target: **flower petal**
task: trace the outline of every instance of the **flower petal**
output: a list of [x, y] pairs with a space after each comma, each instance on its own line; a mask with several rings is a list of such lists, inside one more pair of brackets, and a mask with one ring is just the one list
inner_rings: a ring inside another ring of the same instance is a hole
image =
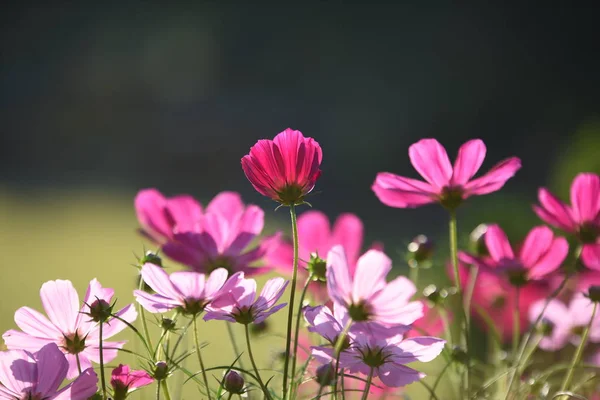
[[600, 176], [592, 173], [580, 173], [574, 180], [571, 187], [571, 202], [574, 219], [580, 223], [590, 222], [594, 222], [600, 212]]
[[490, 225], [487, 230], [484, 236], [485, 243], [492, 258], [497, 262], [507, 259], [514, 259], [514, 254], [507, 237], [503, 230], [497, 225]]
[[581, 257], [583, 262], [585, 266], [596, 271], [600, 271], [600, 240], [599, 242], [590, 244], [585, 244], [583, 247]]
[[244, 210], [244, 205], [242, 201], [241, 196], [239, 193], [231, 191], [223, 191], [213, 198], [213, 199], [208, 205], [206, 209], [206, 213], [213, 213], [218, 214], [224, 217], [228, 218], [233, 215], [237, 215], [241, 214]]
[[482, 140], [478, 139], [473, 139], [463, 144], [460, 148], [456, 159], [454, 165], [452, 179], [451, 178], [452, 185], [464, 185], [474, 176], [481, 166], [485, 158], [486, 152], [486, 147]]
[[564, 238], [560, 237], [553, 240], [547, 252], [540, 257], [540, 259], [536, 261], [534, 265], [531, 265], [528, 274], [530, 279], [540, 279], [545, 277], [552, 272], [558, 269], [567, 256], [569, 247], [567, 240]]
[[55, 281], [49, 281], [43, 284], [40, 293], [43, 306], [50, 321], [60, 329], [64, 333], [71, 333], [75, 332], [77, 319], [78, 319], [80, 308], [79, 298], [77, 292], [70, 281], [66, 280], [57, 280]]
[[426, 376], [425, 374], [408, 367], [388, 362], [379, 367], [377, 371], [379, 378], [386, 386], [393, 387], [401, 387], [412, 383], [418, 381]]
[[178, 307], [183, 304], [181, 301], [172, 299], [159, 295], [154, 294], [150, 294], [144, 291], [140, 290], [135, 290], [134, 293], [137, 302], [148, 311], [152, 313], [163, 313]]
[[357, 265], [353, 282], [352, 297], [353, 303], [357, 304], [365, 300], [369, 302], [372, 296], [381, 290], [386, 287], [386, 277], [391, 269], [392, 265], [391, 259], [382, 252], [375, 250], [369, 250], [358, 259]]
[[14, 319], [18, 327], [27, 334], [42, 338], [57, 339], [62, 338], [62, 332], [43, 315], [35, 310], [28, 307], [20, 307], [15, 313]]
[[240, 254], [252, 241], [252, 240], [262, 232], [264, 225], [264, 211], [258, 207], [250, 204], [235, 222], [232, 227], [230, 234], [230, 242], [224, 254], [235, 256]]
[[52, 343], [45, 346], [36, 354], [38, 378], [38, 382], [36, 388], [38, 392], [46, 395], [55, 393], [65, 378], [67, 374], [69, 366], [64, 354], [59, 350], [56, 344]]
[[267, 281], [264, 286], [262, 290], [255, 303], [255, 308], [258, 310], [264, 310], [269, 308], [273, 306], [280, 298], [283, 294], [289, 282], [279, 276], [278, 278], [273, 278]]
[[157, 189], [145, 189], [139, 191], [134, 200], [134, 204], [138, 220], [142, 228], [149, 237], [157, 243], [161, 243], [171, 236], [172, 232], [172, 227], [165, 211], [167, 200]]
[[33, 387], [37, 381], [37, 369], [33, 359], [25, 351], [19, 350], [8, 351], [0, 352], [0, 383], [20, 398], [24, 389]]
[[316, 253], [321, 257], [325, 257], [330, 245], [329, 241], [331, 233], [329, 220], [325, 214], [319, 211], [314, 210], [310, 210], [301, 214], [298, 219], [298, 235], [301, 252], [300, 257], [306, 260], [310, 258], [311, 253]]
[[169, 275], [161, 268], [153, 264], [147, 263], [142, 266], [141, 272], [142, 278], [154, 291], [163, 296], [175, 300], [183, 300], [183, 295], [173, 284], [169, 278]]
[[413, 166], [423, 178], [437, 189], [440, 189], [448, 185], [452, 176], [452, 167], [445, 149], [436, 139], [423, 139], [409, 147], [409, 156]]
[[352, 286], [352, 281], [350, 277], [348, 265], [343, 247], [339, 245], [336, 245], [330, 250], [327, 257], [327, 267], [326, 276], [328, 292], [332, 300], [342, 305], [347, 305], [351, 302]]
[[7, 330], [2, 336], [6, 346], [9, 349], [21, 349], [30, 351], [34, 352], [37, 351], [44, 346], [50, 343], [54, 343], [57, 339], [45, 338], [39, 338], [25, 333], [20, 331], [14, 330]]
[[422, 205], [433, 203], [437, 201], [437, 196], [441, 191], [427, 183], [386, 172], [382, 172], [377, 174], [375, 181], [372, 186], [372, 189], [380, 201], [387, 206], [399, 208], [413, 208]]
[[[103, 339], [107, 339], [113, 336], [127, 328], [127, 324], [120, 320], [116, 318], [111, 318], [103, 327]], [[121, 319], [129, 323], [133, 323], [136, 319], [138, 315], [134, 305], [130, 304], [125, 307], [117, 312], [115, 315]]]
[[517, 170], [521, 169], [521, 162], [519, 158], [513, 157], [502, 161], [494, 166], [491, 170], [484, 175], [467, 183], [464, 187], [465, 191], [465, 197], [472, 195], [481, 195], [490, 193], [498, 190], [503, 187], [507, 180], [514, 176]]
[[[353, 214], [345, 213], [339, 216], [334, 223], [330, 246], [339, 244], [344, 247], [349, 264], [351, 268], [355, 267], [357, 261], [361, 251], [363, 240], [363, 224], [359, 217]], [[354, 271], [350, 270], [350, 275], [354, 276]]]
[[564, 203], [546, 189], [541, 187], [538, 192], [538, 199], [541, 205], [542, 206], [534, 206], [534, 210], [539, 217], [545, 222], [561, 229], [567, 232], [574, 232], [576, 228], [576, 224], [573, 220], [571, 209]]
[[200, 273], [188, 271], [178, 271], [172, 273], [169, 277], [171, 282], [178, 292], [186, 299], [200, 299], [204, 297], [205, 281], [205, 275]]
[[97, 390], [97, 385], [98, 379], [96, 373], [90, 368], [84, 371], [77, 379], [65, 387], [55, 395], [49, 398], [52, 400], [86, 400], [95, 394]]
[[393, 359], [396, 362], [400, 364], [404, 364], [416, 361], [427, 362], [431, 361], [437, 357], [443, 350], [446, 342], [445, 340], [433, 337], [414, 337], [410, 339], [403, 340], [398, 344], [396, 349], [401, 351], [395, 351]]
[[202, 207], [192, 196], [186, 195], [181, 195], [166, 199], [166, 215], [170, 223], [173, 227], [172, 230], [179, 233], [196, 230], [200, 219], [202, 215]]
[[519, 252], [519, 258], [525, 267], [531, 267], [548, 251], [553, 242], [554, 235], [550, 228], [546, 226], [538, 226], [531, 229], [531, 230], [526, 237], [522, 246]]

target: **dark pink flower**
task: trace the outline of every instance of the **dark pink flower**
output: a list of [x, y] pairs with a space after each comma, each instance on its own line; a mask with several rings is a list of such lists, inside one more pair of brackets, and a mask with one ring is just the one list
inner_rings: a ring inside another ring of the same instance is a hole
[[509, 158], [497, 164], [486, 174], [476, 179], [471, 180], [482, 165], [486, 152], [486, 148], [483, 142], [477, 138], [464, 143], [460, 148], [453, 167], [444, 148], [436, 139], [423, 139], [409, 147], [409, 156], [412, 164], [417, 171], [427, 182], [420, 181], [385, 172], [378, 174], [372, 188], [379, 199], [388, 206], [399, 208], [410, 208], [437, 202], [448, 208], [452, 209], [459, 205], [463, 200], [473, 195], [483, 195], [499, 190], [516, 172], [521, 166], [521, 160], [515, 157]]
[[243, 157], [241, 161], [245, 175], [257, 191], [267, 197], [286, 205], [302, 204], [305, 200], [305, 196], [312, 191], [318, 178], [321, 174], [320, 166], [322, 159], [322, 151], [319, 145], [314, 139], [304, 137], [301, 132], [289, 128], [278, 134], [273, 140], [259, 140], [250, 150], [249, 154]]
[[[438, 308], [432, 307], [425, 305], [424, 308], [424, 316], [415, 321], [412, 325], [412, 329], [406, 333], [405, 337], [414, 337], [426, 335], [427, 336], [437, 336], [443, 332], [444, 328], [443, 322], [440, 316]], [[451, 319], [452, 315], [449, 315], [449, 319]]]
[[330, 251], [327, 258], [327, 286], [329, 295], [333, 302], [344, 307], [352, 319], [357, 322], [377, 322], [386, 326], [399, 325], [409, 325], [423, 315], [423, 304], [418, 301], [411, 302], [410, 298], [415, 294], [416, 288], [412, 282], [406, 278], [401, 276], [390, 282], [386, 283], [386, 277], [391, 269], [391, 261], [383, 252], [376, 250], [369, 250], [358, 259], [354, 276], [350, 276], [350, 270], [343, 246], [336, 245]]
[[[89, 317], [90, 310], [89, 305], [98, 299], [110, 304], [115, 290], [103, 288], [97, 280], [93, 279], [89, 284], [83, 305], [79, 302], [79, 297], [71, 282], [67, 280], [50, 281], [43, 284], [40, 293], [42, 303], [48, 318], [35, 310], [28, 307], [22, 307], [15, 312], [15, 322], [22, 331], [10, 330], [2, 334], [8, 349], [21, 349], [35, 352], [48, 343], [56, 343], [61, 351], [65, 354], [69, 365], [68, 378], [72, 379], [78, 375], [77, 356], [78, 356], [82, 371], [92, 366], [91, 361], [99, 363], [99, 324]], [[103, 347], [104, 362], [109, 362], [116, 358], [118, 350], [127, 342], [110, 342], [104, 341], [125, 329], [127, 325], [121, 321], [113, 318], [103, 325]], [[137, 313], [134, 306], [131, 304], [114, 314], [131, 323], [136, 319]]]
[[600, 176], [593, 173], [580, 173], [573, 181], [570, 192], [571, 206], [566, 204], [544, 188], [539, 189], [538, 196], [540, 204], [532, 206], [536, 213], [543, 221], [564, 231], [575, 235], [583, 245], [581, 256], [582, 261], [588, 268], [600, 271]]
[[204, 321], [213, 320], [222, 320], [244, 324], [259, 323], [263, 321], [269, 316], [284, 307], [286, 303], [275, 305], [283, 294], [289, 282], [281, 278], [272, 278], [266, 282], [259, 296], [256, 298], [256, 293], [257, 285], [255, 279], [244, 279], [243, 272], [235, 274], [240, 278], [235, 280], [235, 284], [228, 286], [226, 290], [222, 290], [223, 293], [213, 300], [207, 308], [207, 312], [204, 317]]
[[35, 354], [24, 350], [13, 350], [0, 352], [0, 399], [27, 399], [62, 400], [86, 400], [97, 392], [97, 377], [92, 368], [85, 369], [75, 380], [59, 390], [59, 386], [66, 379], [69, 364], [64, 355], [58, 348], [55, 343], [49, 343], [42, 347]]
[[121, 400], [126, 398], [128, 394], [141, 387], [152, 384], [154, 380], [145, 370], [134, 370], [132, 371], [128, 365], [119, 364], [119, 366], [113, 369], [111, 376], [110, 384], [113, 387], [115, 400]]
[[515, 252], [510, 244], [506, 235], [498, 225], [489, 225], [484, 238], [490, 257], [475, 257], [463, 252], [459, 254], [462, 261], [482, 267], [503, 275], [515, 286], [520, 286], [531, 280], [539, 280], [545, 278], [559, 268], [568, 254], [568, 244], [565, 238], [555, 236], [551, 230], [545, 226], [534, 227], [528, 234], [519, 250]]
[[[228, 274], [225, 269], [219, 268], [213, 271], [207, 278], [204, 274], [188, 271], [173, 272], [170, 276], [161, 268], [152, 264], [145, 264], [141, 271], [142, 279], [156, 292], [152, 294], [141, 290], [134, 290], [135, 299], [147, 310], [153, 313], [163, 313], [173, 309], [178, 309], [187, 314], [194, 315], [204, 311], [205, 307], [219, 294], [226, 282]], [[232, 276], [229, 285], [235, 285], [242, 275], [239, 273]]]

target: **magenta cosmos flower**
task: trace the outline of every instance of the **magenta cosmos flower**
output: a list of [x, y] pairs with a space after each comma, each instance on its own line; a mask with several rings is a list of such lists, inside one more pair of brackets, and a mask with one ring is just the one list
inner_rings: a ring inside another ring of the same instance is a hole
[[121, 400], [126, 399], [127, 395], [139, 388], [145, 386], [152, 384], [154, 380], [145, 370], [131, 370], [128, 365], [119, 364], [119, 366], [112, 371], [110, 383], [113, 388], [114, 394], [114, 400]]
[[[346, 369], [352, 374], [359, 373], [365, 375], [369, 375], [370, 370], [373, 369], [373, 377], [378, 377], [387, 387], [401, 387], [422, 379], [426, 375], [405, 365], [416, 361], [425, 362], [431, 361], [439, 355], [444, 348], [445, 340], [432, 337], [417, 337], [410, 339], [404, 339], [402, 335], [398, 335], [388, 338], [381, 338], [370, 335], [356, 335], [351, 346], [341, 353], [339, 359], [340, 368]], [[324, 363], [335, 362], [334, 351], [332, 347], [314, 347], [312, 354], [317, 360]]]
[[566, 232], [576, 235], [579, 241], [583, 244], [581, 258], [584, 264], [591, 269], [600, 270], [600, 176], [592, 173], [580, 173], [573, 181], [570, 192], [571, 206], [564, 203], [546, 189], [541, 187], [538, 194], [540, 206], [534, 205], [534, 211], [543, 221]]
[[[579, 291], [574, 296], [567, 307], [560, 300], [551, 300], [542, 317], [542, 327], [544, 336], [539, 345], [542, 349], [550, 351], [555, 351], [564, 347], [569, 341], [575, 345], [579, 344], [581, 335], [589, 323], [593, 313], [593, 302]], [[596, 313], [589, 332], [589, 341], [596, 343], [600, 342], [600, 314]], [[530, 322], [535, 322], [541, 313], [545, 304], [546, 300], [542, 299], [532, 305], [528, 312]]]
[[267, 281], [258, 297], [256, 297], [256, 293], [257, 285], [255, 279], [245, 279], [242, 272], [240, 272], [234, 284], [230, 286], [207, 307], [207, 312], [204, 317], [204, 321], [213, 320], [222, 320], [244, 324], [259, 323], [263, 321], [269, 316], [284, 307], [286, 303], [275, 305], [283, 294], [288, 284], [283, 278], [274, 278]]
[[427, 182], [424, 182], [384, 172], [378, 174], [372, 188], [378, 198], [386, 205], [398, 208], [412, 208], [431, 203], [437, 202], [450, 209], [454, 209], [465, 199], [473, 195], [483, 195], [499, 190], [516, 172], [521, 166], [521, 160], [515, 157], [509, 158], [497, 164], [486, 174], [476, 179], [471, 180], [482, 165], [486, 152], [486, 148], [483, 142], [477, 138], [464, 143], [460, 148], [453, 167], [444, 148], [436, 139], [423, 139], [409, 147], [409, 156], [412, 164], [417, 171]]
[[97, 377], [92, 368], [87, 369], [72, 382], [59, 390], [59, 386], [65, 379], [69, 368], [69, 364], [64, 355], [53, 342], [41, 347], [38, 352], [34, 354], [30, 352], [21, 350], [13, 350], [0, 352], [0, 399], [15, 400], [41, 399], [46, 400], [86, 400], [97, 392]]
[[534, 227], [528, 234], [519, 250], [515, 252], [510, 244], [506, 235], [498, 225], [489, 225], [483, 239], [491, 257], [480, 258], [464, 253], [459, 254], [461, 260], [470, 264], [474, 264], [505, 276], [513, 286], [521, 286], [531, 280], [541, 280], [559, 268], [568, 254], [568, 244], [565, 238], [555, 236], [549, 228], [545, 226]]
[[262, 232], [264, 225], [264, 211], [255, 205], [245, 206], [239, 194], [234, 192], [222, 192], [213, 199], [203, 211], [199, 203], [188, 196], [182, 196], [166, 199], [156, 190], [147, 190], [139, 193], [136, 199], [136, 209], [143, 232], [155, 242], [161, 245], [164, 253], [172, 259], [200, 272], [210, 272], [217, 268], [224, 268], [231, 272], [243, 271], [248, 274], [264, 273], [269, 267], [255, 267], [278, 246], [280, 234], [261, 239], [255, 247], [249, 246]]
[[[227, 280], [228, 273], [225, 269], [219, 268], [213, 271], [208, 277], [201, 273], [185, 271], [174, 272], [170, 276], [161, 268], [152, 264], [145, 264], [141, 271], [142, 279], [157, 293], [153, 294], [140, 290], [133, 291], [136, 299], [145, 309], [152, 313], [163, 313], [173, 309], [180, 309], [184, 314], [195, 315], [203, 311], [220, 292]], [[241, 272], [233, 276], [228, 284], [234, 286], [240, 278]]]
[[416, 291], [415, 285], [405, 277], [399, 277], [387, 284], [386, 277], [391, 269], [391, 261], [383, 252], [376, 250], [370, 250], [358, 259], [354, 276], [350, 276], [350, 270], [344, 248], [338, 245], [333, 247], [330, 251], [327, 258], [327, 286], [329, 295], [333, 301], [347, 309], [350, 317], [356, 322], [377, 322], [384, 325], [410, 325], [418, 319], [423, 316], [423, 304], [418, 301], [413, 302], [409, 301]]
[[[89, 306], [98, 300], [102, 300], [110, 304], [114, 293], [112, 289], [103, 288], [97, 280], [93, 279], [89, 284], [83, 305], [79, 302], [79, 297], [71, 282], [67, 280], [50, 281], [43, 284], [40, 291], [41, 300], [48, 318], [35, 310], [28, 307], [22, 307], [15, 312], [15, 322], [22, 331], [10, 330], [4, 333], [3, 338], [8, 349], [21, 349], [35, 352], [48, 343], [56, 343], [65, 355], [69, 365], [68, 378], [71, 379], [78, 375], [77, 359], [78, 357], [82, 371], [92, 366], [91, 362], [99, 363], [99, 324], [91, 320]], [[109, 362], [116, 358], [118, 350], [126, 343], [125, 341], [115, 342], [104, 341], [125, 329], [127, 325], [121, 321], [113, 318], [103, 325], [103, 347], [104, 362]], [[137, 313], [133, 305], [129, 305], [114, 314], [130, 323], [136, 319]]]
[[304, 137], [301, 132], [289, 128], [278, 134], [273, 140], [259, 140], [250, 150], [249, 154], [243, 157], [241, 161], [244, 173], [255, 189], [261, 194], [285, 205], [303, 204], [306, 195], [312, 191], [321, 173], [320, 166], [322, 159], [322, 149], [314, 139]]

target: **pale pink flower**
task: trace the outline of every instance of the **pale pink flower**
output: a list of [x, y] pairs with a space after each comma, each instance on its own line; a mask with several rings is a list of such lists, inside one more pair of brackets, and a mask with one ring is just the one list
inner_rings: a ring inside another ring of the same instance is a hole
[[516, 172], [522, 166], [519, 158], [514, 157], [506, 159], [497, 164], [486, 174], [476, 179], [471, 180], [482, 165], [486, 152], [486, 148], [483, 142], [477, 138], [464, 143], [460, 148], [453, 167], [444, 148], [436, 139], [422, 139], [409, 147], [409, 156], [413, 166], [426, 182], [415, 180], [386, 172], [378, 173], [372, 189], [380, 200], [388, 206], [399, 208], [411, 208], [431, 203], [440, 203], [445, 207], [452, 209], [456, 207], [465, 199], [473, 195], [483, 195], [499, 190]]
[[86, 400], [97, 392], [97, 377], [92, 368], [88, 368], [72, 382], [59, 390], [60, 385], [66, 379], [69, 364], [64, 355], [53, 342], [42, 347], [35, 353], [22, 350], [11, 350], [0, 353], [0, 399], [14, 400], [19, 399], [26, 400], [33, 399], [56, 400]]
[[383, 252], [376, 250], [369, 250], [358, 259], [354, 276], [350, 276], [350, 270], [343, 246], [336, 245], [330, 251], [327, 258], [327, 281], [328, 293], [333, 301], [347, 309], [350, 317], [357, 322], [377, 322], [386, 326], [397, 325], [410, 325], [419, 318], [423, 316], [423, 304], [418, 301], [411, 302], [410, 298], [416, 293], [416, 288], [412, 282], [406, 278], [401, 276], [390, 282], [386, 283], [386, 277], [391, 269], [391, 261]]
[[[187, 314], [194, 315], [203, 311], [220, 292], [227, 280], [228, 272], [222, 268], [215, 269], [207, 278], [205, 274], [188, 271], [173, 272], [170, 276], [161, 268], [152, 264], [145, 264], [141, 270], [142, 280], [156, 292], [152, 294], [141, 290], [133, 291], [136, 299], [145, 309], [152, 313], [163, 313], [173, 309], [178, 309]], [[235, 285], [241, 273], [233, 275], [229, 285]]]
[[322, 159], [322, 149], [314, 139], [304, 137], [301, 132], [289, 128], [278, 134], [273, 140], [259, 140], [250, 150], [249, 154], [243, 157], [241, 161], [244, 173], [255, 189], [261, 194], [285, 205], [302, 204], [305, 200], [306, 195], [312, 191], [321, 173], [320, 166]]
[[[389, 387], [401, 387], [422, 379], [426, 375], [405, 365], [416, 361], [425, 362], [431, 361], [439, 355], [444, 348], [445, 340], [432, 337], [417, 337], [405, 340], [402, 335], [398, 335], [384, 339], [371, 335], [356, 335], [353, 339], [352, 346], [340, 353], [339, 362], [340, 368], [345, 369], [351, 374], [359, 373], [363, 375], [368, 375], [371, 368], [373, 368], [373, 376], [379, 378], [383, 384]], [[332, 347], [315, 347], [312, 354], [319, 361], [323, 363], [335, 362], [334, 351]]]
[[[579, 344], [580, 340], [580, 336], [589, 323], [593, 313], [593, 302], [585, 296], [581, 292], [577, 292], [570, 301], [568, 307], [558, 300], [551, 300], [543, 315], [542, 319], [543, 327], [546, 331], [544, 336], [540, 343], [540, 348], [550, 351], [555, 351], [560, 349], [566, 345], [569, 341], [575, 345]], [[600, 313], [596, 312], [589, 332], [588, 341], [595, 343], [600, 342]], [[546, 299], [541, 299], [533, 304], [529, 310], [528, 316], [530, 322], [535, 322], [541, 313], [546, 302]]]
[[540, 188], [538, 194], [540, 205], [534, 205], [533, 208], [536, 213], [543, 221], [564, 231], [575, 235], [583, 245], [581, 256], [582, 261], [588, 268], [600, 271], [600, 176], [593, 173], [580, 173], [573, 181], [570, 192], [571, 206], [564, 203], [545, 188]]
[[462, 261], [482, 267], [505, 276], [514, 286], [520, 286], [531, 280], [541, 280], [558, 269], [568, 254], [568, 244], [565, 238], [555, 236], [549, 228], [545, 226], [534, 227], [527, 235], [521, 247], [516, 252], [511, 246], [506, 235], [498, 225], [489, 225], [484, 236], [485, 243], [490, 257], [475, 257], [463, 252], [459, 254]]
[[207, 312], [204, 317], [204, 321], [213, 320], [222, 320], [244, 324], [260, 323], [272, 314], [284, 307], [287, 303], [275, 304], [283, 294], [289, 282], [281, 278], [272, 278], [266, 282], [259, 296], [256, 298], [256, 293], [257, 285], [255, 279], [245, 279], [242, 272], [240, 272], [234, 284], [230, 286], [219, 296], [213, 300], [211, 304], [206, 308]]
[[[79, 302], [79, 297], [71, 282], [67, 280], [50, 281], [43, 284], [40, 291], [42, 303], [48, 317], [28, 307], [22, 307], [15, 312], [15, 322], [22, 331], [10, 330], [2, 334], [8, 349], [21, 349], [35, 352], [48, 343], [56, 343], [65, 355], [69, 365], [68, 378], [71, 379], [78, 375], [76, 355], [78, 356], [82, 371], [92, 367], [91, 362], [99, 363], [99, 324], [91, 320], [88, 314], [90, 310], [89, 306], [97, 300], [102, 300], [110, 304], [114, 293], [112, 289], [103, 288], [97, 280], [93, 279], [89, 284], [83, 304]], [[111, 318], [103, 327], [103, 348], [104, 362], [109, 362], [116, 358], [118, 351], [126, 342], [109, 342], [105, 340], [124, 330], [128, 325], [115, 318]], [[134, 306], [131, 304], [114, 314], [130, 323], [136, 319], [137, 313]]]
[[131, 370], [128, 365], [119, 364], [119, 366], [113, 369], [110, 382], [111, 386], [113, 387], [115, 400], [121, 400], [126, 398], [128, 394], [141, 387], [152, 384], [154, 380], [145, 370]]

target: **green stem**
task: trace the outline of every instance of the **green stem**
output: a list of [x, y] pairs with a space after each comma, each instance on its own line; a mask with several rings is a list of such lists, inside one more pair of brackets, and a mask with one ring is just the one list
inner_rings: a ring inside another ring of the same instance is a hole
[[434, 400], [433, 399], [435, 395], [435, 392], [438, 386], [441, 381], [441, 379], [445, 373], [452, 363], [452, 360], [448, 361], [436, 379], [432, 388], [431, 397], [430, 395], [430, 400]]
[[520, 288], [516, 287], [515, 301], [515, 305], [513, 311], [513, 331], [512, 346], [512, 350], [513, 354], [516, 354], [518, 350], [520, 333], [520, 310], [519, 306], [520, 298]]
[[319, 399], [322, 395], [323, 390], [325, 386], [324, 385], [320, 385], [316, 398], [317, 399]]
[[464, 306], [467, 325], [470, 326], [470, 319], [472, 299], [477, 278], [478, 274], [478, 266], [472, 265], [470, 268], [468, 283], [465, 293], [464, 302]]
[[294, 203], [290, 207], [290, 214], [292, 227], [293, 245], [293, 271], [290, 294], [290, 299], [288, 305], [288, 319], [287, 324], [286, 347], [283, 378], [283, 400], [287, 400], [288, 386], [287, 382], [290, 357], [293, 316], [295, 295], [297, 281], [298, 259], [298, 248], [299, 244], [298, 235], [297, 220]]
[[334, 375], [334, 381], [333, 394], [334, 398], [337, 398], [338, 375], [339, 367], [339, 362], [340, 356], [345, 339], [349, 331], [353, 321], [349, 318], [342, 332], [338, 337], [334, 349], [334, 353], [336, 360]]
[[[508, 400], [513, 385], [521, 364], [523, 356], [532, 334], [542, 319], [545, 312], [550, 302], [557, 297], [565, 286], [571, 276], [566, 274], [565, 278], [552, 294], [547, 298], [541, 311], [534, 323], [528, 329], [519, 347], [518, 355], [513, 364], [512, 373], [510, 377], [507, 390], [505, 395], [504, 400]], [[536, 349], [532, 349], [533, 352]]]
[[445, 336], [448, 343], [449, 347], [452, 347], [453, 340], [452, 339], [452, 332], [451, 332], [449, 319], [447, 311], [442, 307], [441, 308], [440, 306], [439, 311], [440, 318], [442, 322], [444, 332], [444, 336]]
[[361, 400], [367, 400], [373, 376], [374, 367], [371, 367], [367, 380], [364, 392]]
[[233, 395], [234, 394], [230, 392], [228, 398], [226, 399], [231, 400], [233, 396]]
[[100, 376], [102, 391], [102, 399], [105, 400], [106, 398], [106, 390], [105, 373], [104, 368], [103, 345], [103, 323], [104, 322], [100, 321], [99, 328], [99, 350], [100, 372]]
[[160, 382], [161, 381], [157, 382], [156, 389], [156, 400], [160, 400], [160, 393], [161, 387]]
[[[147, 345], [147, 347], [151, 349], [153, 348], [149, 332], [144, 308], [138, 302], [138, 310], [141, 318], [143, 330], [145, 338]], [[140, 273], [140, 281], [138, 289], [143, 291], [144, 285], [144, 281]]]
[[165, 380], [161, 380], [161, 384], [163, 391], [166, 400], [171, 400], [171, 398], [168, 386], [166, 379]]
[[249, 329], [247, 324], [244, 324], [245, 330], [246, 343], [249, 357], [255, 373], [258, 382], [267, 400], [271, 400], [270, 394], [261, 377], [259, 371], [255, 362], [251, 347]]
[[239, 362], [240, 366], [242, 369], [246, 369], [240, 356], [241, 356], [241, 352], [239, 349], [233, 330], [233, 325], [231, 322], [225, 321], [225, 322], [230, 339], [235, 355], [235, 357], [239, 357]]
[[207, 393], [208, 400], [211, 400], [211, 396], [210, 389], [206, 372], [205, 368], [201, 354], [201, 350], [198, 331], [197, 326], [197, 316], [193, 316], [194, 341], [195, 340], [196, 351], [202, 374]]
[[296, 320], [295, 332], [294, 343], [291, 372], [290, 376], [291, 380], [290, 388], [293, 393], [295, 385], [296, 364], [300, 325], [302, 313], [302, 308], [303, 304], [307, 291], [309, 285], [314, 274], [310, 273], [306, 281], [300, 296], [299, 301], [299, 305]]
[[569, 387], [572, 381], [575, 368], [580, 363], [583, 353], [583, 351], [587, 343], [588, 338], [591, 327], [594, 321], [598, 305], [598, 302], [594, 302], [593, 309], [590, 320], [582, 334], [581, 340], [574, 355], [573, 359], [567, 374], [561, 386], [561, 392], [566, 391]]
[[416, 286], [418, 286], [419, 270], [419, 266], [417, 265], [414, 266], [410, 265], [409, 266], [409, 278], [413, 283]]

